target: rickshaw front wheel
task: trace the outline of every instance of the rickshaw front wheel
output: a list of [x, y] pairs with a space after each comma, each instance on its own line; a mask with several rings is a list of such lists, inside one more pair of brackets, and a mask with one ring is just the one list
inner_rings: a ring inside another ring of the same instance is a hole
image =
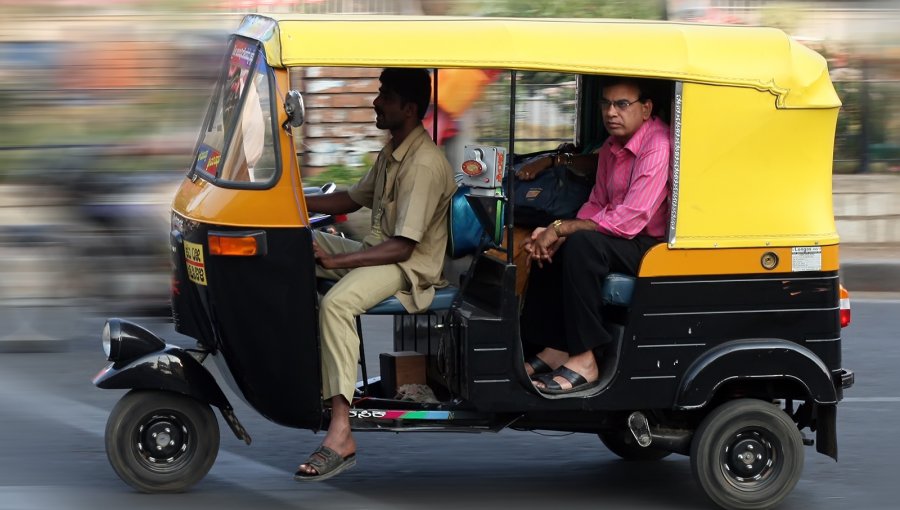
[[627, 461], [653, 461], [660, 460], [670, 455], [671, 452], [650, 446], [644, 448], [638, 444], [634, 437], [628, 429], [623, 428], [601, 431], [598, 435], [603, 444], [614, 454]]
[[804, 462], [804, 454], [801, 434], [794, 422], [784, 411], [772, 403], [753, 399], [739, 399], [723, 404], [711, 412], [702, 422], [694, 436], [691, 448], [691, 466], [694, 477], [710, 499], [723, 508], [745, 510], [775, 507], [790, 493], [800, 478]]
[[108, 420], [105, 434], [106, 452], [111, 465], [121, 479], [139, 491], [147, 493], [161, 493], [182, 492], [195, 484], [207, 474], [217, 457], [220, 438], [218, 424], [210, 406], [185, 395], [163, 391], [132, 390], [121, 399], [113, 409]]

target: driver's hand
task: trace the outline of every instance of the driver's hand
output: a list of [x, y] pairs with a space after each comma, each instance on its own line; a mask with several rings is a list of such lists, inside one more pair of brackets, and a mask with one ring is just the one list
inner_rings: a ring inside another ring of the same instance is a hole
[[332, 256], [328, 253], [321, 249], [321, 248], [315, 240], [313, 240], [312, 243], [314, 258], [317, 263], [325, 269], [334, 269], [332, 262]]

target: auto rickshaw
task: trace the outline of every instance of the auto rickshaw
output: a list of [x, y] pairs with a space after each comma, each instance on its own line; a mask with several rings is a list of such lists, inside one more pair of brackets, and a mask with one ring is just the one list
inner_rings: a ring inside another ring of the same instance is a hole
[[[486, 165], [489, 187], [469, 192], [464, 202], [477, 219], [476, 241], [464, 259], [464, 277], [438, 293], [428, 313], [410, 318], [391, 298], [368, 312], [396, 315], [394, 350], [420, 356], [436, 402], [405, 401], [387, 389], [397, 381], [363, 375], [350, 414], [355, 430], [426, 431], [496, 431], [507, 428], [595, 433], [612, 452], [625, 459], [654, 460], [676, 453], [689, 456], [695, 479], [713, 502], [725, 508], [765, 508], [779, 504], [796, 485], [804, 463], [804, 444], [837, 460], [836, 408], [855, 376], [841, 365], [841, 331], [850, 321], [849, 296], [839, 282], [839, 242], [832, 211], [832, 150], [839, 104], [823, 58], [775, 29], [641, 21], [248, 15], [232, 36], [192, 162], [173, 201], [171, 218], [172, 306], [175, 330], [198, 341], [192, 350], [169, 344], [135, 323], [110, 318], [101, 337], [110, 364], [93, 379], [99, 388], [129, 390], [111, 412], [105, 443], [112, 467], [124, 481], [143, 492], [183, 491], [202, 479], [216, 459], [220, 433], [211, 407], [217, 407], [234, 434], [249, 444], [251, 439], [206, 363], [215, 362], [236, 394], [269, 420], [290, 427], [320, 431], [330, 418], [321, 395], [318, 292], [311, 241], [321, 219], [307, 212], [298, 147], [291, 132], [304, 122], [303, 93], [292, 89], [290, 68], [429, 68], [438, 81], [441, 69], [492, 69], [511, 76], [508, 142], [492, 148]], [[620, 75], [664, 80], [672, 135], [671, 211], [667, 239], [647, 252], [636, 276], [612, 275], [602, 287], [608, 324], [617, 341], [601, 364], [602, 384], [586, 392], [558, 397], [536, 392], [524, 369], [513, 244], [516, 204], [509, 200], [512, 179], [503, 179], [517, 159], [515, 76], [523, 72], [563, 72], [578, 76], [577, 143], [605, 136], [597, 115], [598, 76]]]

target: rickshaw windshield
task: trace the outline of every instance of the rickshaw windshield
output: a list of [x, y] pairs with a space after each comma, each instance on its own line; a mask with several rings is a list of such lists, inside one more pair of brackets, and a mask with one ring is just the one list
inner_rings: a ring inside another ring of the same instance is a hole
[[271, 77], [259, 44], [236, 36], [232, 41], [224, 71], [217, 85], [198, 146], [192, 170], [207, 179], [225, 187], [267, 187], [276, 181], [277, 155], [272, 129]]

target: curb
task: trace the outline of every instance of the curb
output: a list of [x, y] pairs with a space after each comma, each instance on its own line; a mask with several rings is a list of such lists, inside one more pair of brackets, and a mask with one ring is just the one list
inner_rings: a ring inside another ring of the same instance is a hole
[[900, 261], [868, 260], [850, 260], [841, 262], [840, 271], [840, 278], [842, 283], [851, 293], [856, 292], [884, 292], [893, 293], [900, 292]]
[[17, 339], [0, 339], [0, 353], [54, 353], [65, 352], [69, 350], [69, 341], [46, 338], [19, 338]]

